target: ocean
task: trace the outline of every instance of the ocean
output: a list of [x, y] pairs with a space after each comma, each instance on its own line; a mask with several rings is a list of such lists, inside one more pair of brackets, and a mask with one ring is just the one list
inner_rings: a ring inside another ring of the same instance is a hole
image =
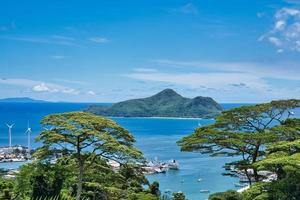
[[[180, 150], [176, 143], [179, 139], [193, 132], [199, 123], [202, 125], [213, 123], [213, 119], [185, 119], [151, 118], [111, 118], [122, 126], [129, 130], [135, 137], [137, 141], [136, 146], [142, 150], [147, 159], [158, 159], [164, 161], [174, 159], [178, 161], [180, 165], [180, 170], [176, 171], [169, 171], [164, 174], [147, 175], [149, 182], [158, 181], [160, 184], [160, 188], [162, 193], [168, 190], [174, 192], [183, 191], [189, 200], [203, 200], [208, 199], [209, 194], [235, 188], [234, 183], [239, 182], [237, 178], [221, 176], [224, 171], [222, 167], [225, 163], [233, 160], [235, 158], [217, 157], [211, 157], [197, 153], [180, 152]], [[14, 123], [15, 125], [12, 130], [12, 145], [27, 145], [27, 136], [25, 133], [28, 121], [32, 129], [32, 138], [35, 138], [41, 130], [40, 121], [43, 117], [50, 114], [82, 110], [91, 104], [79, 103], [0, 103], [0, 146], [8, 146], [8, 129], [5, 123]], [[15, 168], [23, 163], [0, 163], [0, 168]], [[242, 104], [222, 104], [225, 109], [241, 106]], [[35, 148], [41, 145], [32, 140], [32, 146]], [[201, 193], [200, 190], [209, 190], [211, 193]], [[199, 183], [198, 179], [203, 179]]]

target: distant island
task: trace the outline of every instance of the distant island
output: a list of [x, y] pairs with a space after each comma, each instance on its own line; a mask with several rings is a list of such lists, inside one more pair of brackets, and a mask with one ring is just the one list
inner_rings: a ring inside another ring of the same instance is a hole
[[3, 103], [1, 102], [6, 103], [47, 103], [47, 101], [33, 99], [28, 97], [17, 97], [15, 98], [8, 98], [0, 99], [0, 103]]
[[216, 116], [221, 113], [222, 107], [215, 101], [209, 97], [203, 97], [199, 96], [192, 99], [183, 97], [171, 89], [166, 89], [150, 97], [138, 99], [134, 99], [116, 103], [111, 106], [105, 106], [93, 105], [86, 109], [86, 111], [99, 115], [114, 117], [167, 117], [190, 118], [211, 118]]

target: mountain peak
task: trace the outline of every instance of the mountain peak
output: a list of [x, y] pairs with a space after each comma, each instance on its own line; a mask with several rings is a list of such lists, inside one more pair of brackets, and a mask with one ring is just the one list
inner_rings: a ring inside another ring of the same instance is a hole
[[166, 89], [165, 89], [158, 93], [153, 96], [156, 97], [175, 97], [173, 96], [178, 97], [183, 97], [180, 95], [175, 91], [172, 89], [168, 88]]

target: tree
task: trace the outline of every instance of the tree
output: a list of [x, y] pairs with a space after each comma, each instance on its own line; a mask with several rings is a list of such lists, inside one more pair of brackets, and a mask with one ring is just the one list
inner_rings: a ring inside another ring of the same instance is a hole
[[[271, 145], [267, 149], [267, 157], [260, 161], [255, 164], [258, 169], [267, 170], [276, 173], [277, 177], [274, 181], [266, 183], [259, 183], [256, 189], [251, 188], [248, 192], [247, 190], [244, 195], [246, 200], [253, 199], [254, 194], [259, 193], [259, 197], [260, 196], [268, 197], [265, 199], [275, 200], [279, 199], [283, 200], [300, 199], [300, 139], [296, 139], [293, 141], [281, 141]], [[294, 119], [288, 121], [290, 122], [280, 129], [284, 131], [288, 130], [287, 135], [291, 137], [290, 129], [299, 130], [300, 126], [300, 119]], [[293, 138], [300, 138], [300, 132], [295, 131], [293, 134]]]
[[0, 177], [0, 199], [3, 200], [8, 200], [13, 199], [13, 180], [5, 180]]
[[159, 183], [155, 181], [156, 182], [153, 182], [149, 187], [151, 195], [152, 194], [156, 196], [160, 196]]
[[142, 159], [142, 153], [132, 146], [135, 141], [135, 139], [130, 133], [115, 122], [106, 118], [83, 112], [71, 112], [66, 113], [50, 115], [44, 118], [41, 123], [46, 128], [52, 127], [50, 129], [46, 129], [35, 139], [39, 142], [42, 142], [42, 147], [38, 149], [35, 155], [37, 158], [47, 160], [53, 160], [60, 156], [69, 157], [76, 160], [76, 164], [75, 169], [77, 173], [77, 180], [76, 199], [80, 200], [81, 198], [85, 172], [91, 167], [97, 158], [101, 157], [102, 158], [114, 160], [122, 164]]
[[233, 190], [229, 190], [225, 192], [216, 193], [209, 196], [209, 200], [242, 200], [242, 195], [239, 193]]
[[232, 156], [241, 156], [242, 159], [231, 164], [240, 169], [243, 170], [248, 179], [251, 185], [251, 176], [247, 170], [252, 168], [255, 181], [259, 181], [259, 176], [256, 168], [252, 165], [263, 157], [266, 153], [263, 148], [264, 146], [282, 139], [282, 138], [272, 127], [276, 126], [277, 129], [289, 119], [293, 113], [292, 110], [300, 105], [300, 101], [293, 99], [291, 100], [281, 100], [268, 103], [246, 106], [224, 111], [216, 119], [214, 124], [198, 128], [195, 131], [192, 135], [185, 137], [178, 142], [182, 151], [196, 151], [202, 153], [207, 153], [213, 156], [219, 155]]
[[33, 161], [22, 166], [19, 171], [16, 175], [16, 179], [14, 182], [14, 196], [20, 199], [36, 199], [53, 198], [62, 197], [61, 192], [65, 186], [69, 187], [73, 183], [69, 184], [68, 181], [74, 179], [76, 174], [73, 170], [75, 165], [75, 162], [71, 159], [63, 157], [56, 160], [56, 162], [54, 163], [48, 161], [40, 160]]
[[178, 193], [173, 193], [173, 200], [186, 200], [186, 199], [185, 195], [181, 192], [176, 192]]

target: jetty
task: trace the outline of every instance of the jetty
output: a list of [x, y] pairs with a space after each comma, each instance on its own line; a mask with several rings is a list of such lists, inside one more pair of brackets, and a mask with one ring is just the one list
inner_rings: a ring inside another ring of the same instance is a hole
[[167, 162], [163, 162], [156, 160], [154, 161], [146, 161], [142, 167], [143, 173], [148, 175], [151, 174], [161, 173], [165, 173], [169, 170], [179, 170], [179, 163], [175, 160], [171, 160]]

